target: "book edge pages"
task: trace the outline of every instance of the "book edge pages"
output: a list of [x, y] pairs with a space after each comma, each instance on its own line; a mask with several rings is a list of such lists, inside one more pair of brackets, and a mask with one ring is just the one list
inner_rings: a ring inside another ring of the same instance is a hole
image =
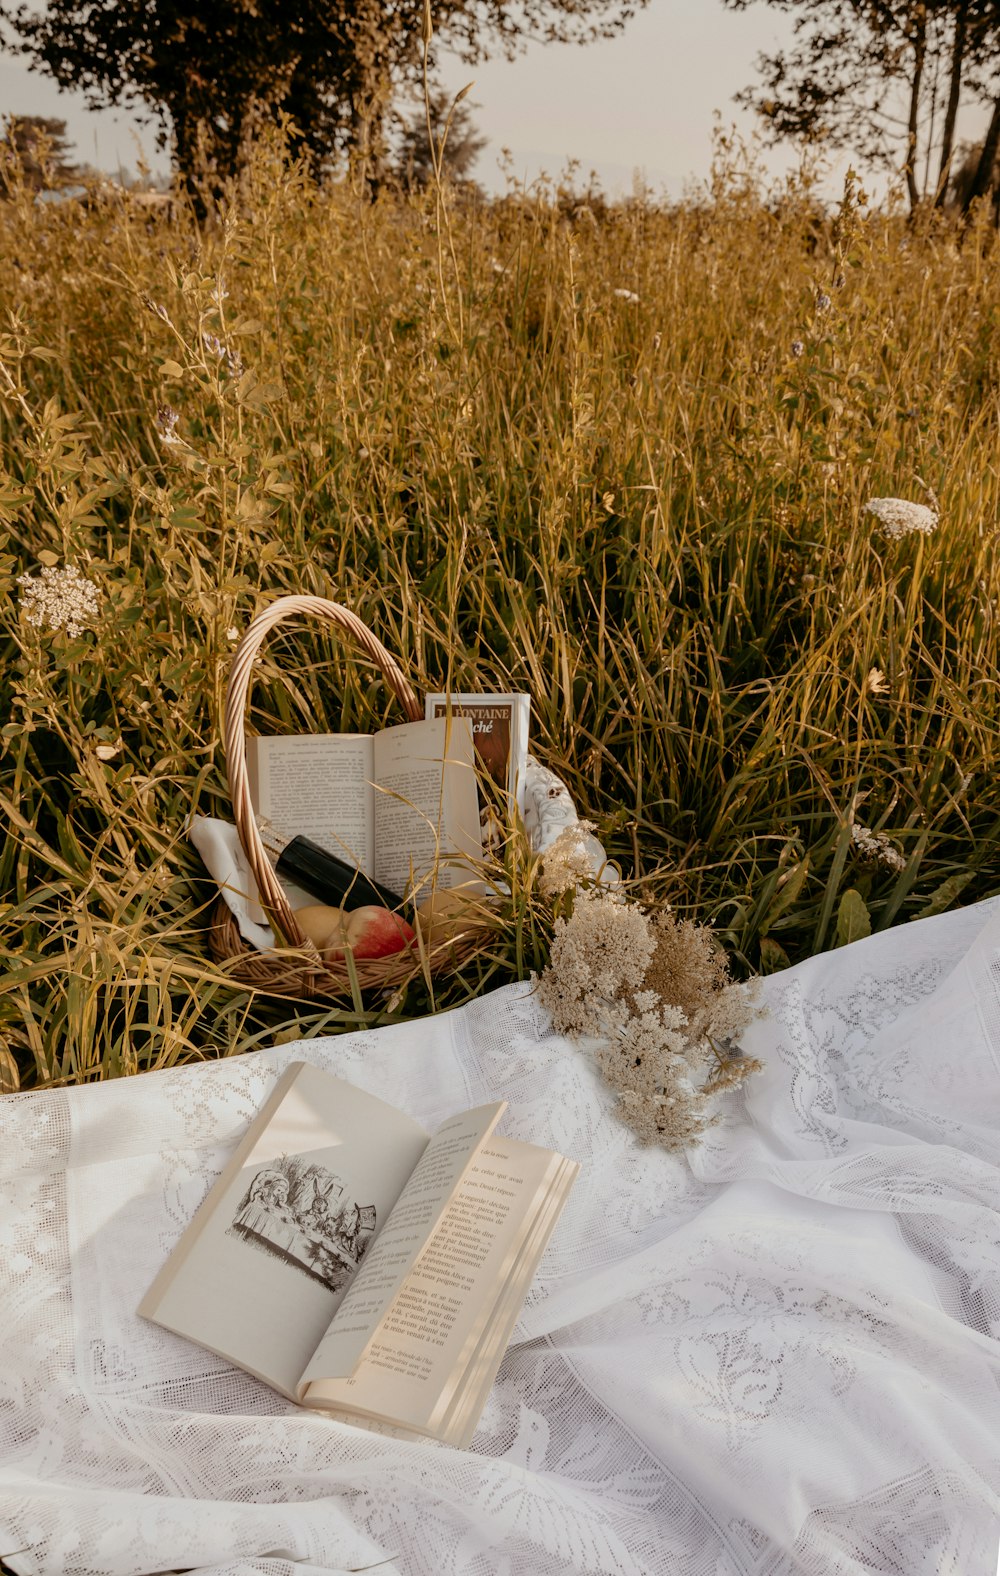
[[525, 1246], [523, 1264], [517, 1265], [495, 1310], [494, 1318], [484, 1335], [481, 1350], [474, 1355], [468, 1379], [459, 1390], [454, 1407], [435, 1436], [460, 1448], [468, 1448], [477, 1428], [498, 1371], [506, 1354], [529, 1288], [554, 1232], [580, 1169], [579, 1163], [563, 1158], [563, 1165], [548, 1198], [539, 1211], [532, 1236]]
[[[524, 1255], [527, 1244], [532, 1240], [539, 1217], [544, 1211], [561, 1174], [563, 1159], [556, 1151], [543, 1151], [548, 1157], [545, 1173], [536, 1186], [502, 1263], [498, 1266], [487, 1296], [466, 1336], [465, 1344], [459, 1353], [445, 1382], [440, 1388], [427, 1424], [436, 1431], [442, 1428], [453, 1407], [493, 1319], [497, 1306], [503, 1302]], [[524, 1146], [537, 1150], [542, 1146]]]

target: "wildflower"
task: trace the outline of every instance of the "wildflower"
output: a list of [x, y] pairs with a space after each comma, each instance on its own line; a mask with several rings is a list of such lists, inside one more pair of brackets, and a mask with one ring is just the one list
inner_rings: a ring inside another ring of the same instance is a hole
[[40, 628], [63, 629], [71, 636], [78, 636], [84, 627], [96, 621], [101, 609], [101, 598], [97, 588], [73, 564], [64, 567], [44, 566], [36, 578], [25, 572], [16, 581], [21, 588], [20, 603], [27, 622]]
[[589, 835], [594, 829], [593, 824], [585, 820], [567, 825], [544, 853], [538, 888], [544, 896], [553, 897], [577, 888], [582, 881], [592, 880], [594, 873], [593, 864], [587, 844]]
[[638, 304], [640, 299], [636, 293], [628, 289], [622, 288], [616, 288], [613, 292], [614, 296], [618, 298], [633, 304]]
[[867, 689], [873, 695], [882, 695], [888, 693], [890, 687], [882, 670], [876, 666], [871, 668], [867, 676]]
[[496, 274], [500, 275], [504, 275], [508, 270], [497, 258], [493, 257], [491, 260], [492, 271]]
[[180, 445], [184, 441], [176, 434], [176, 428], [180, 418], [179, 413], [169, 405], [165, 404], [158, 407], [156, 414], [156, 431], [165, 445]]
[[539, 981], [539, 999], [549, 1012], [558, 1033], [599, 1037], [619, 1025], [625, 1011], [614, 999], [627, 987], [639, 986], [656, 946], [648, 917], [635, 905], [619, 902], [603, 892], [578, 892], [570, 918], [556, 920], [548, 968]]
[[216, 284], [210, 294], [210, 299], [215, 303], [216, 307], [221, 309], [223, 303], [229, 296], [229, 291], [225, 287], [221, 279]]
[[855, 823], [851, 830], [852, 839], [859, 856], [866, 861], [896, 872], [902, 871], [906, 864], [905, 858], [885, 834], [873, 832], [859, 823]]
[[[550, 962], [538, 985], [539, 996], [560, 1033], [596, 1037], [595, 1060], [618, 1100], [619, 1112], [643, 1142], [654, 1142], [675, 1150], [699, 1142], [705, 1130], [720, 1119], [710, 1111], [710, 1099], [761, 1069], [761, 1062], [743, 1055], [735, 1041], [756, 1014], [751, 991], [730, 982], [726, 959], [708, 929], [663, 912], [651, 919], [635, 905], [606, 893], [578, 890], [570, 917], [556, 923]], [[708, 1061], [708, 1078], [702, 1085], [696, 1081]]]
[[800, 359], [803, 356], [805, 348], [804, 343], [801, 339], [797, 339], [792, 342], [790, 347], [792, 356], [796, 359]]
[[219, 360], [225, 359], [227, 370], [232, 378], [238, 378], [242, 375], [244, 368], [240, 352], [231, 348], [227, 343], [214, 334], [204, 330], [202, 337], [207, 350]]
[[165, 307], [154, 301], [148, 296], [144, 295], [142, 298], [144, 304], [148, 310], [165, 322], [170, 324], [171, 320]]
[[883, 534], [893, 539], [899, 539], [914, 532], [931, 534], [937, 526], [939, 518], [937, 513], [926, 506], [898, 498], [871, 499], [865, 506], [866, 512], [873, 514], [880, 523]]
[[818, 314], [824, 314], [829, 311], [832, 305], [831, 297], [827, 294], [822, 292], [817, 295], [816, 302], [816, 310]]

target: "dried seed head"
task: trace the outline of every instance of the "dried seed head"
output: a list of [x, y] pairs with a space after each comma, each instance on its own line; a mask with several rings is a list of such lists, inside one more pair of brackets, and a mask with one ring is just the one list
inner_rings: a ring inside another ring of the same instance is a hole
[[889, 692], [890, 687], [882, 670], [876, 666], [871, 668], [867, 676], [867, 690], [874, 695], [883, 695]]

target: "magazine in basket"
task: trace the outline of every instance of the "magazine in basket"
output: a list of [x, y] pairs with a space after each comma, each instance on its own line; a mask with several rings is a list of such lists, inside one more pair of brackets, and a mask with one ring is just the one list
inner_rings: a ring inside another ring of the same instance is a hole
[[546, 1149], [495, 1134], [505, 1103], [485, 1106], [450, 1117], [434, 1136], [388, 1104], [303, 1061], [290, 1064], [141, 1303], [140, 1315], [221, 1355], [298, 1403], [351, 1421], [391, 1426], [465, 1447], [470, 1442], [538, 1263], [580, 1166]]

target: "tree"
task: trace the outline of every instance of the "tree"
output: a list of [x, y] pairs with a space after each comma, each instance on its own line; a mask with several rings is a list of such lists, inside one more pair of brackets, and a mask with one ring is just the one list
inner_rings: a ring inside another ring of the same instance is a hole
[[[260, 116], [285, 111], [298, 129], [293, 151], [305, 152], [319, 171], [343, 148], [381, 149], [381, 130], [394, 93], [421, 80], [425, 0], [156, 0], [51, 0], [42, 12], [21, 0], [0, 0], [0, 20], [10, 31], [9, 46], [64, 87], [83, 89], [91, 106], [127, 105], [159, 122], [161, 146], [171, 142], [176, 163], [190, 184], [205, 173], [217, 181], [239, 169], [248, 134]], [[582, 42], [617, 33], [646, 0], [478, 0], [435, 0], [429, 61], [441, 43], [472, 65], [497, 48], [511, 59], [527, 39]]]
[[71, 146], [66, 136], [66, 120], [35, 116], [10, 116], [6, 122], [0, 144], [0, 156], [7, 166], [13, 161], [26, 185], [34, 190], [52, 189], [72, 183], [82, 172], [67, 159]]
[[[737, 97], [763, 117], [773, 141], [791, 137], [848, 148], [870, 164], [903, 172], [911, 209], [929, 199], [940, 206], [948, 194], [958, 113], [965, 98], [990, 102], [996, 126], [992, 160], [1000, 137], [1000, 6], [996, 0], [765, 0], [794, 16], [792, 49], [757, 57], [763, 87], [746, 89]], [[746, 9], [754, 0], [724, 0], [732, 9]], [[992, 162], [984, 167], [988, 183]]]
[[426, 186], [434, 177], [434, 163], [430, 139], [433, 135], [435, 149], [443, 147], [442, 168], [455, 181], [466, 181], [473, 166], [488, 140], [477, 131], [471, 116], [471, 106], [466, 100], [455, 104], [444, 89], [438, 87], [429, 92], [427, 105], [421, 107], [404, 127], [395, 160], [396, 172], [409, 185]]

